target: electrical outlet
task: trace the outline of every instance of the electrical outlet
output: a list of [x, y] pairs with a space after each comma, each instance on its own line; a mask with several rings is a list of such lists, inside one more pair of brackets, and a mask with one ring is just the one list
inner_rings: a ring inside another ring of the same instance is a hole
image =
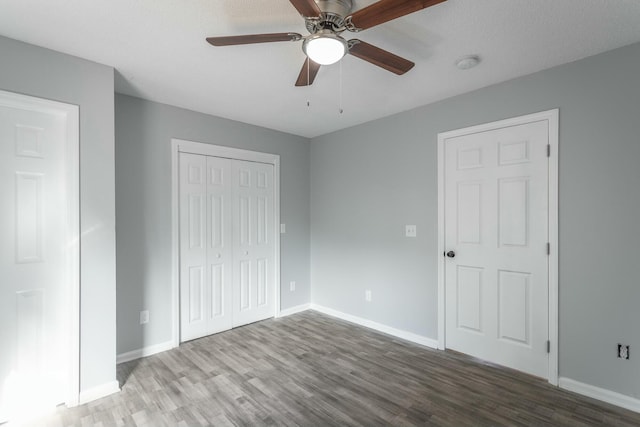
[[367, 302], [371, 302], [372, 300], [372, 294], [371, 290], [366, 290], [365, 293], [365, 299]]
[[630, 357], [630, 345], [618, 344], [617, 347], [617, 357], [623, 359], [628, 360]]
[[406, 225], [405, 228], [405, 233], [406, 237], [417, 237], [417, 226], [415, 225]]
[[142, 310], [144, 311], [140, 311], [140, 324], [147, 324], [149, 321], [149, 311], [147, 310]]
[[293, 292], [296, 290], [296, 282], [294, 281], [290, 281], [290, 291]]

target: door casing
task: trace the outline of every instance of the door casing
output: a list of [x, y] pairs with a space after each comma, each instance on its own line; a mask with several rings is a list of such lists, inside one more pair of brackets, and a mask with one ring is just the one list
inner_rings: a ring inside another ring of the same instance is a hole
[[445, 242], [445, 145], [447, 139], [512, 126], [520, 125], [544, 120], [548, 121], [550, 154], [549, 159], [549, 183], [548, 240], [550, 248], [548, 275], [549, 293], [548, 309], [549, 317], [549, 339], [550, 343], [548, 381], [554, 385], [558, 385], [558, 320], [559, 316], [558, 293], [558, 156], [559, 130], [559, 109], [554, 109], [546, 111], [455, 130], [439, 133], [437, 150], [438, 162], [438, 234], [437, 253], [439, 257], [438, 268], [438, 349], [446, 350], [445, 313], [446, 308], [445, 275]]
[[65, 394], [65, 405], [70, 407], [79, 405], [80, 384], [80, 240], [79, 147], [79, 106], [0, 90], [0, 105], [4, 107], [15, 108], [58, 115], [63, 117], [66, 121], [67, 134], [64, 141], [66, 175], [65, 180], [65, 186], [67, 205], [67, 224], [65, 224], [66, 256], [66, 264], [65, 272], [66, 280], [69, 285], [67, 298], [68, 304], [67, 331], [66, 335], [69, 347], [69, 357], [67, 369], [67, 390]]
[[280, 300], [280, 214], [280, 156], [278, 155], [204, 143], [184, 140], [173, 138], [171, 142], [172, 158], [172, 339], [173, 347], [178, 347], [180, 343], [180, 312], [179, 299], [180, 291], [179, 271], [180, 265], [179, 232], [179, 153], [181, 152], [218, 157], [272, 164], [274, 168], [274, 222], [275, 238], [274, 295], [275, 301], [274, 308], [274, 317], [278, 317], [281, 305]]

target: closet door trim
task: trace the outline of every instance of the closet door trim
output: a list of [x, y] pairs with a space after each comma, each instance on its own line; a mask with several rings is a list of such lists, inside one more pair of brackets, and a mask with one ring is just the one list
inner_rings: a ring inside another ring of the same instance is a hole
[[273, 154], [184, 140], [173, 138], [171, 142], [172, 164], [172, 245], [172, 338], [173, 346], [177, 347], [180, 341], [179, 280], [180, 255], [179, 246], [179, 153], [188, 153], [270, 164], [274, 166], [274, 225], [275, 233], [274, 299], [274, 317], [278, 317], [280, 312], [280, 232], [280, 183], [280, 156]]

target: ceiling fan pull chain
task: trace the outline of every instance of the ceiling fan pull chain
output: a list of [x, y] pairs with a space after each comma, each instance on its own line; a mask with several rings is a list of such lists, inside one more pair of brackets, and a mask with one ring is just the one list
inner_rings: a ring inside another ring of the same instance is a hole
[[339, 114], [343, 114], [343, 68], [342, 63], [342, 59], [339, 63]]
[[[308, 87], [309, 84], [310, 78], [310, 70], [309, 72], [310, 65], [309, 61], [310, 61], [309, 57], [306, 58], [307, 72], [307, 79], [306, 83]], [[307, 100], [307, 107], [310, 108], [310, 100]]]

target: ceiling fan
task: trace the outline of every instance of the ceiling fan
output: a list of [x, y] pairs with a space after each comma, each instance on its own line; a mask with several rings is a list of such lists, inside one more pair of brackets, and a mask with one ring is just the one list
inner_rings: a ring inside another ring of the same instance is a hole
[[399, 75], [404, 74], [416, 64], [408, 60], [358, 39], [345, 40], [341, 35], [344, 31], [358, 32], [440, 3], [447, 0], [381, 0], [351, 14], [352, 0], [289, 0], [305, 20], [306, 27], [310, 34], [306, 37], [294, 32], [215, 37], [208, 37], [206, 41], [215, 46], [223, 46], [286, 41], [296, 42], [302, 40], [302, 48], [307, 57], [295, 85], [300, 86], [307, 86], [312, 84], [321, 66], [333, 64], [341, 59], [347, 53]]

